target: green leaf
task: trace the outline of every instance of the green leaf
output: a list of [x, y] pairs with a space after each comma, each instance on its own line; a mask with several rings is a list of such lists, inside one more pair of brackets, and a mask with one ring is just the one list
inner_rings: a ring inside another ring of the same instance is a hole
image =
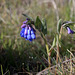
[[47, 26], [46, 19], [43, 19], [42, 22], [42, 31], [44, 35], [47, 34]]
[[57, 39], [55, 35], [51, 48], [54, 48], [52, 47], [56, 46]]
[[24, 16], [30, 19], [31, 20], [33, 20], [32, 17], [31, 17], [26, 14], [21, 14]]
[[74, 25], [75, 23], [75, 22], [68, 21], [64, 21], [66, 22], [63, 22], [62, 26], [65, 27], [72, 25]]
[[41, 21], [39, 17], [40, 16], [37, 16], [35, 24], [35, 28], [39, 30], [40, 32], [41, 30], [42, 22]]
[[1, 39], [3, 39], [3, 31], [1, 34]]
[[3, 75], [3, 69], [1, 64], [1, 71], [2, 75]]
[[41, 21], [39, 17], [40, 16], [37, 16], [35, 24], [35, 28], [42, 32], [44, 35], [47, 34], [47, 27], [46, 20], [44, 19]]
[[61, 18], [58, 22], [57, 27], [57, 32], [59, 35], [60, 31], [62, 24], [62, 20]]

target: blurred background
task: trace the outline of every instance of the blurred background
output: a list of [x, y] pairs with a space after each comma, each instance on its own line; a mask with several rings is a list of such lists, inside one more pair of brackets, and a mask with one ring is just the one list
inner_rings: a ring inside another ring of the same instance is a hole
[[[35, 19], [38, 15], [41, 19], [44, 18], [45, 18], [47, 22], [48, 31], [48, 35], [47, 33], [46, 37], [50, 45], [51, 46], [53, 38], [54, 37], [56, 33], [57, 22], [60, 18], [61, 19], [64, 21], [71, 21], [75, 22], [75, 0], [0, 0], [0, 67], [2, 64], [3, 71], [4, 73], [9, 70], [10, 75], [14, 74], [18, 72], [34, 72], [36, 73], [42, 70], [48, 66], [46, 61], [43, 60], [47, 59], [47, 55], [44, 42], [38, 33], [36, 33], [37, 37], [33, 42], [26, 41], [24, 38], [20, 37], [21, 26], [24, 20], [25, 22], [26, 18], [26, 17], [22, 15], [23, 13], [28, 15], [32, 17], [35, 21]], [[67, 29], [63, 29], [62, 35], [62, 42], [63, 44], [61, 49], [60, 50], [60, 54], [63, 61], [65, 56], [68, 58], [70, 53], [66, 50], [69, 49], [75, 56], [75, 35], [68, 35], [68, 34], [66, 30]], [[55, 58], [56, 52], [53, 51], [51, 55], [51, 56]], [[75, 29], [75, 27], [72, 28]]]

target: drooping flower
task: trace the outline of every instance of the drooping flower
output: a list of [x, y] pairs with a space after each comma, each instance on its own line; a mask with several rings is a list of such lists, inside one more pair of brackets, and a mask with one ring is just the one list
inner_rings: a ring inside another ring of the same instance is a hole
[[68, 33], [69, 34], [73, 34], [75, 32], [69, 28], [71, 27], [67, 27]]
[[20, 31], [20, 36], [23, 37], [24, 37], [24, 34], [25, 28], [22, 28], [21, 33]]
[[24, 21], [22, 26], [21, 27], [22, 29], [20, 33], [20, 36], [25, 38], [27, 40], [32, 41], [34, 39], [36, 39], [35, 31], [36, 32], [34, 28], [29, 24], [27, 22], [31, 19], [26, 19], [26, 21]]

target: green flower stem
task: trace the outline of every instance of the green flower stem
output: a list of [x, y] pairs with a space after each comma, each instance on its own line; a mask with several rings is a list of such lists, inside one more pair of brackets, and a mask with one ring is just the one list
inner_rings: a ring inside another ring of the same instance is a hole
[[57, 34], [57, 56], [56, 60], [58, 64], [58, 58], [61, 63], [61, 61], [59, 53], [59, 41], [61, 40], [61, 36], [63, 27], [62, 25], [60, 29], [60, 34]]
[[50, 61], [49, 50], [48, 44], [46, 44], [46, 48], [48, 57], [49, 68], [51, 64]]
[[44, 34], [41, 32], [41, 35], [45, 43], [47, 52], [48, 58], [49, 68], [50, 66], [50, 59], [49, 52], [50, 52], [48, 44]]
[[1, 71], [2, 75], [3, 75], [3, 69], [1, 64]]

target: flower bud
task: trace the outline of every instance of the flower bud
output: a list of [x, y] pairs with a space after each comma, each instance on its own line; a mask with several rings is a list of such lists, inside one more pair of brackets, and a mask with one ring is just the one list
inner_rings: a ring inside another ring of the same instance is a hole
[[24, 24], [20, 27], [23, 28], [27, 27], [26, 26], [26, 24]]
[[25, 24], [29, 21], [27, 20], [22, 23]]

